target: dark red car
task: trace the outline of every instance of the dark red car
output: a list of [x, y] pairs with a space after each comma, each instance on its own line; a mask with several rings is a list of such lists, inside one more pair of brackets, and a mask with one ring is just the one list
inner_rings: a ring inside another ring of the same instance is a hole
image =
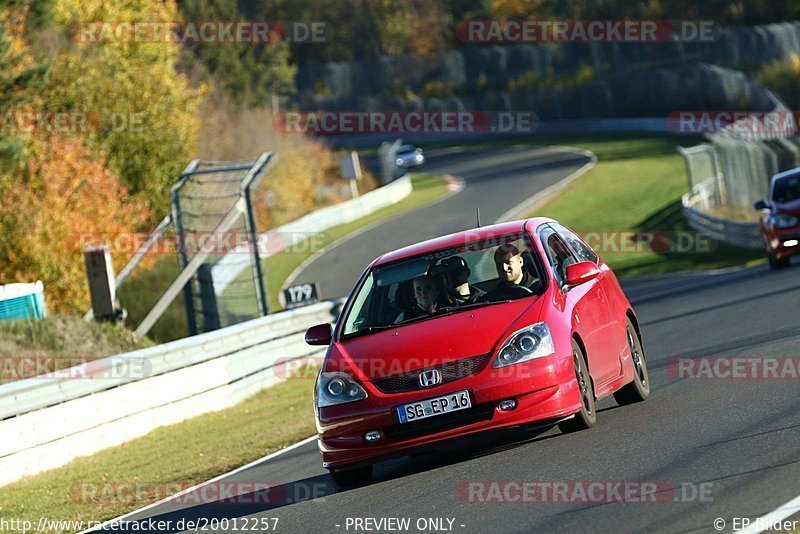
[[763, 213], [760, 223], [760, 230], [765, 242], [770, 267], [774, 269], [786, 267], [790, 264], [790, 257], [800, 252], [800, 169], [793, 169], [773, 176], [770, 188], [770, 196], [768, 201], [759, 201], [755, 203], [755, 208]]
[[566, 432], [592, 427], [596, 421], [595, 400], [611, 395], [621, 404], [635, 403], [649, 397], [649, 381], [636, 314], [611, 270], [581, 238], [558, 222], [540, 217], [490, 226], [444, 236], [384, 254], [372, 262], [359, 279], [343, 309], [335, 328], [328, 324], [314, 326], [305, 333], [308, 344], [330, 345], [315, 385], [315, 414], [323, 463], [340, 486], [370, 480], [373, 463], [455, 437], [506, 427], [556, 424]]

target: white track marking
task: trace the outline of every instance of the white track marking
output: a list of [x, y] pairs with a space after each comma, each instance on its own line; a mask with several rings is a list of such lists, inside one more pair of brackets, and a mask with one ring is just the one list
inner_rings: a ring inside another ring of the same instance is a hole
[[318, 438], [314, 435], [278, 451], [269, 454], [261, 458], [204, 482], [198, 484], [146, 506], [105, 522], [101, 525], [90, 530], [84, 530], [80, 534], [102, 530], [113, 523], [122, 521], [131, 516], [148, 510], [181, 496], [189, 493], [209, 484], [213, 483], [283, 454], [307, 444]]

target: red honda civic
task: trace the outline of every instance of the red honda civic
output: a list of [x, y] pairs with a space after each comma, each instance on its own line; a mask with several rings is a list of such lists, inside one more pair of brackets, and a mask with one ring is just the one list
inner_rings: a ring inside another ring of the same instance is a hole
[[762, 200], [755, 203], [755, 208], [763, 213], [760, 222], [760, 231], [765, 243], [770, 268], [778, 269], [790, 266], [790, 257], [800, 253], [800, 169], [793, 169], [773, 176], [771, 180], [769, 201]]
[[651, 391], [637, 318], [614, 273], [580, 237], [560, 223], [541, 217], [478, 228], [444, 236], [381, 255], [364, 271], [343, 308], [336, 325], [322, 324], [308, 329], [306, 343], [329, 346], [315, 385], [315, 416], [323, 464], [341, 487], [369, 481], [374, 463], [390, 457], [406, 455], [443, 440], [500, 428], [557, 424], [564, 433], [591, 427], [596, 423], [595, 400], [611, 395], [622, 405], [645, 401]]

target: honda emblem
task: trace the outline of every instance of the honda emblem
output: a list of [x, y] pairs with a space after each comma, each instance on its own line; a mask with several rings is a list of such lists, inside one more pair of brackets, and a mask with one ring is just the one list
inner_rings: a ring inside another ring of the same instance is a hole
[[437, 369], [432, 369], [430, 370], [424, 371], [419, 374], [419, 383], [421, 387], [429, 387], [437, 385], [441, 383], [442, 379], [441, 372]]

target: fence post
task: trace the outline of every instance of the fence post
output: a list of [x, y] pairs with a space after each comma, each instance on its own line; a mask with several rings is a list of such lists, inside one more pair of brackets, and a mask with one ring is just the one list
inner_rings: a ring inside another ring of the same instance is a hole
[[251, 247], [251, 259], [257, 299], [259, 307], [259, 316], [265, 316], [268, 314], [269, 310], [267, 294], [265, 288], [259, 250], [256, 225], [251, 193], [250, 185], [245, 186], [244, 195], [246, 207], [245, 212], [245, 225]]
[[[178, 247], [179, 262], [180, 270], [182, 271], [188, 266], [188, 260], [185, 243], [184, 228], [181, 213], [180, 202], [178, 196], [178, 189], [174, 188], [171, 195], [172, 212], [176, 235], [176, 239]], [[190, 337], [198, 334], [194, 305], [194, 301], [191, 286], [192, 280], [190, 279], [183, 288], [184, 303], [186, 307], [188, 331]]]

